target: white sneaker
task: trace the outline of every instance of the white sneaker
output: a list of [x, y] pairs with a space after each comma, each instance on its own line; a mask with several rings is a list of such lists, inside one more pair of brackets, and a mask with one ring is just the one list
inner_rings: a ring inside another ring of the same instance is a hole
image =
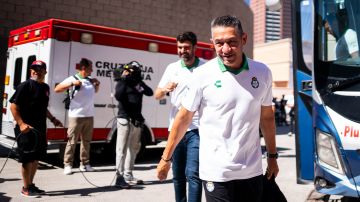
[[91, 172], [96, 171], [88, 164], [86, 165], [82, 165], [79, 167], [80, 171], [85, 172]]
[[144, 184], [143, 180], [135, 178], [132, 174], [128, 175], [124, 175], [125, 182], [131, 185], [140, 185]]
[[64, 173], [65, 175], [69, 175], [72, 174], [72, 166], [68, 165], [69, 166], [65, 166], [64, 169]]

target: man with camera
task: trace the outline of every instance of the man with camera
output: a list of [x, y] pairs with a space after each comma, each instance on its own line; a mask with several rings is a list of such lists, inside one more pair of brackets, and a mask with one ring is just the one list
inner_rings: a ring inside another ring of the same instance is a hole
[[145, 120], [141, 113], [143, 95], [150, 96], [154, 95], [152, 89], [145, 84], [142, 80], [141, 71], [141, 66], [138, 62], [134, 61], [125, 65], [118, 70], [114, 71], [114, 76], [117, 83], [115, 89], [115, 97], [118, 102], [117, 131], [116, 154], [116, 172], [117, 176], [115, 186], [124, 189], [128, 189], [131, 185], [142, 184], [143, 181], [135, 178], [132, 173], [134, 166], [136, 156], [140, 149], [141, 145], [141, 134], [143, 125]]
[[65, 150], [64, 157], [64, 174], [68, 175], [72, 174], [72, 169], [77, 142], [80, 135], [81, 137], [80, 156], [81, 164], [79, 168], [81, 172], [90, 172], [95, 170], [90, 165], [90, 143], [92, 139], [94, 116], [94, 96], [97, 91], [98, 93], [100, 82], [95, 78], [91, 78], [90, 76], [93, 70], [91, 61], [83, 57], [78, 65], [76, 66], [77, 74], [67, 78], [55, 87], [54, 92], [63, 92], [69, 89], [71, 94], [72, 95], [68, 113], [69, 119], [68, 132], [67, 130], [68, 140]]

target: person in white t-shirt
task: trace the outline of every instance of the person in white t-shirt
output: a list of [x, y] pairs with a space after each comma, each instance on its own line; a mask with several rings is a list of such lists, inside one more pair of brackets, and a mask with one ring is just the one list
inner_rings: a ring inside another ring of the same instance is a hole
[[[192, 32], [185, 32], [177, 36], [177, 52], [180, 58], [181, 59], [168, 65], [163, 75], [155, 92], [155, 99], [163, 99], [169, 92], [171, 99], [171, 106], [169, 131], [171, 128], [175, 117], [181, 105], [182, 99], [186, 96], [187, 86], [193, 72], [196, 68], [204, 63], [204, 61], [195, 56], [197, 41], [196, 35]], [[172, 168], [173, 174], [173, 179], [175, 194], [175, 202], [190, 201], [201, 201], [202, 191], [202, 183], [199, 177], [199, 147], [198, 118], [197, 113], [193, 118], [191, 123], [188, 128], [184, 137], [177, 146], [172, 157], [173, 164]], [[188, 182], [188, 198], [186, 195], [186, 182]]]
[[329, 14], [324, 21], [323, 25], [326, 31], [335, 37], [336, 41], [334, 52], [335, 52], [336, 60], [345, 60], [349, 58], [359, 58], [359, 48], [357, 36], [357, 32], [349, 27], [348, 17], [345, 9], [341, 9], [335, 14]]
[[90, 172], [95, 170], [90, 165], [90, 143], [92, 139], [94, 116], [94, 96], [97, 91], [98, 93], [100, 82], [95, 78], [91, 78], [90, 76], [93, 70], [91, 61], [87, 59], [83, 58], [77, 66], [76, 68], [78, 73], [67, 78], [55, 87], [55, 92], [63, 92], [69, 89], [68, 93], [72, 95], [68, 113], [69, 119], [69, 123], [67, 132], [68, 140], [65, 150], [64, 157], [64, 174], [68, 175], [72, 174], [72, 169], [74, 158], [75, 150], [79, 136], [81, 136], [80, 153], [80, 158], [81, 164], [79, 169], [84, 172]]
[[262, 167], [262, 154], [259, 133], [259, 124], [263, 134], [267, 151], [267, 161], [268, 165], [266, 171], [267, 178], [276, 177], [279, 171], [277, 163], [277, 152], [275, 138], [275, 127], [274, 114], [272, 108], [272, 73], [266, 65], [247, 58], [243, 52], [247, 39], [247, 34], [243, 32], [240, 20], [233, 16], [222, 16], [213, 20], [211, 24], [211, 34], [217, 57], [197, 68], [192, 75], [192, 78], [188, 85], [188, 91], [182, 102], [182, 106], [177, 114], [170, 132], [167, 144], [157, 168], [157, 175], [160, 180], [166, 179], [170, 166], [170, 161], [176, 146], [180, 142], [193, 118], [194, 113], [199, 112], [199, 129], [200, 139], [199, 158], [200, 164], [199, 168], [200, 176], [203, 182], [207, 202], [220, 201], [236, 202], [243, 201], [261, 201], [262, 197], [263, 172]]

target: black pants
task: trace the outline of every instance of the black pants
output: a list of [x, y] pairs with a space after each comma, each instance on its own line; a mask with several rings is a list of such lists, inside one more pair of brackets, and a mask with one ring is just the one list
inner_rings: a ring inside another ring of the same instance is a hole
[[262, 198], [263, 184], [262, 175], [248, 179], [236, 180], [225, 182], [215, 182], [203, 181], [204, 190], [205, 190], [206, 201], [209, 202], [260, 202]]

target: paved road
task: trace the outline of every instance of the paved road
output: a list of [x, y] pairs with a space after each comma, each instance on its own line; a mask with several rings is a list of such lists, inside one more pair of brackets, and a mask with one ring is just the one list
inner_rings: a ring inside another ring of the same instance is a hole
[[[135, 166], [135, 176], [144, 180], [146, 185], [137, 186], [129, 190], [120, 190], [110, 186], [113, 182], [115, 173], [114, 170], [114, 162], [98, 154], [92, 154], [92, 163], [98, 172], [86, 173], [83, 174], [77, 171], [72, 175], [66, 176], [62, 174], [61, 162], [57, 158], [56, 154], [49, 155], [49, 159], [41, 163], [41, 167], [36, 176], [35, 181], [38, 186], [46, 190], [48, 194], [31, 201], [107, 201], [136, 202], [152, 201], [163, 202], [169, 202], [174, 201], [174, 194], [171, 179], [161, 183], [156, 178], [155, 168], [162, 152], [163, 144], [149, 149], [145, 155]], [[280, 173], [276, 180], [289, 202], [302, 202], [306, 200], [308, 195], [314, 187], [310, 184], [302, 185], [296, 183], [295, 154], [295, 136], [287, 136], [288, 128], [284, 127], [278, 128], [277, 143], [280, 157], [278, 162], [280, 169]], [[19, 164], [11, 157], [0, 175], [0, 201], [24, 201], [24, 199], [20, 194], [20, 190], [22, 185]], [[0, 169], [5, 162], [8, 150], [0, 146]], [[262, 162], [266, 165], [265, 158]], [[90, 184], [88, 180], [95, 185]]]

